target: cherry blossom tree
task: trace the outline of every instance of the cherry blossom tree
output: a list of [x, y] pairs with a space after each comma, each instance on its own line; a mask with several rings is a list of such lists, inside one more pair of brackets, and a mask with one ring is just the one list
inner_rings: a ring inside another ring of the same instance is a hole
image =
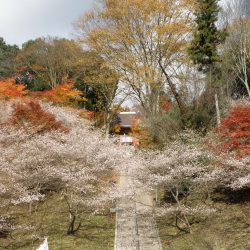
[[[92, 212], [102, 211], [113, 201], [126, 197], [131, 199], [135, 198], [136, 189], [140, 189], [140, 194], [144, 188], [146, 192], [158, 190], [162, 190], [173, 198], [162, 204], [154, 209], [159, 215], [174, 215], [176, 227], [187, 232], [191, 232], [190, 216], [207, 215], [215, 210], [206, 205], [196, 205], [188, 199], [189, 195], [198, 191], [210, 193], [219, 188], [228, 188], [232, 190], [238, 190], [250, 188], [250, 158], [235, 159], [229, 156], [218, 156], [202, 147], [202, 142], [192, 133], [188, 132], [178, 140], [169, 143], [164, 150], [151, 152], [145, 151], [137, 151], [132, 148], [116, 146], [112, 139], [104, 137], [98, 130], [94, 130], [90, 121], [80, 118], [80, 112], [71, 110], [45, 103], [40, 103], [41, 109], [46, 111], [39, 114], [49, 114], [53, 122], [60, 123], [67, 130], [49, 129], [38, 130], [35, 126], [41, 125], [26, 120], [23, 126], [8, 123], [12, 118], [14, 108], [9, 104], [5, 105], [3, 123], [0, 127], [0, 168], [0, 191], [1, 207], [0, 230], [8, 225], [8, 215], [4, 208], [10, 205], [17, 205], [23, 203], [28, 203], [32, 213], [32, 203], [46, 198], [49, 193], [54, 192], [58, 193], [67, 204], [69, 218], [67, 230], [67, 234], [74, 234], [81, 226], [81, 216], [82, 207]], [[133, 182], [134, 187], [129, 190], [123, 190], [114, 185], [114, 178], [118, 175], [124, 176], [129, 175]], [[13, 225], [9, 225], [10, 231]]]
[[76, 225], [79, 215], [80, 208], [84, 207], [93, 210], [102, 207], [109, 201], [107, 191], [104, 200], [102, 196], [106, 188], [111, 193], [110, 182], [117, 166], [121, 165], [127, 159], [124, 153], [109, 139], [103, 138], [100, 132], [92, 130], [88, 121], [82, 119], [76, 114], [48, 104], [43, 104], [42, 108], [55, 115], [58, 121], [63, 123], [68, 128], [68, 132], [59, 131], [55, 130], [45, 131], [41, 133], [31, 133], [37, 129], [27, 129], [27, 125], [23, 128], [5, 127], [1, 127], [0, 134], [0, 148], [2, 153], [0, 161], [2, 167], [1, 171], [12, 179], [12, 182], [23, 186], [25, 191], [29, 194], [29, 200], [23, 193], [17, 200], [16, 204], [20, 202], [38, 200], [51, 191], [60, 193], [68, 205], [69, 219], [67, 234], [74, 234], [81, 225], [80, 222]]
[[[152, 191], [159, 190], [163, 191], [165, 195], [164, 202], [157, 203], [155, 210], [157, 214], [161, 216], [166, 215], [172, 215], [175, 219], [175, 226], [179, 229], [187, 232], [191, 232], [190, 217], [202, 217], [216, 211], [213, 207], [209, 206], [210, 202], [210, 194], [216, 190], [228, 189], [229, 191], [246, 189], [250, 187], [250, 158], [236, 159], [229, 155], [218, 155], [204, 148], [202, 140], [198, 141], [197, 137], [192, 133], [188, 133], [183, 136], [181, 140], [177, 140], [169, 143], [163, 151], [149, 152], [144, 156], [144, 164], [136, 171], [139, 172], [138, 179], [146, 190]], [[192, 200], [197, 198], [197, 201]], [[205, 198], [204, 202], [201, 201]]]
[[207, 167], [204, 166], [203, 161], [211, 155], [204, 153], [202, 149], [197, 146], [186, 144], [176, 141], [177, 142], [170, 143], [164, 151], [151, 153], [147, 157], [148, 159], [145, 165], [145, 169], [140, 173], [142, 173], [140, 177], [152, 191], [157, 189], [164, 190], [165, 194], [170, 195], [171, 198], [169, 202], [165, 203], [158, 209], [156, 209], [161, 215], [166, 214], [171, 214], [175, 216], [175, 226], [181, 230], [189, 232], [192, 230], [188, 218], [189, 215], [207, 213], [211, 212], [212, 210], [206, 207], [193, 207], [187, 204], [187, 198], [190, 193], [195, 191], [195, 189], [201, 184], [196, 180], [207, 171]]
[[240, 158], [242, 159], [236, 159], [231, 156], [227, 155], [221, 155], [214, 158], [214, 165], [211, 167], [209, 172], [205, 173], [199, 181], [208, 183], [211, 190], [220, 189], [228, 189], [234, 191], [246, 189], [250, 189], [250, 157]]

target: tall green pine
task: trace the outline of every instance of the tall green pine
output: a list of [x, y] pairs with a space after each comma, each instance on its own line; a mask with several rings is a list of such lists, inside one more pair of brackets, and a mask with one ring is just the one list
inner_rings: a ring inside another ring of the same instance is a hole
[[220, 61], [219, 55], [217, 51], [217, 46], [224, 41], [227, 32], [218, 30], [216, 26], [216, 22], [217, 22], [220, 9], [219, 5], [217, 0], [196, 0], [198, 5], [198, 9], [195, 14], [197, 27], [193, 35], [193, 39], [190, 47], [188, 51], [192, 61], [199, 66], [199, 70], [205, 72], [209, 70], [213, 67], [214, 63]]

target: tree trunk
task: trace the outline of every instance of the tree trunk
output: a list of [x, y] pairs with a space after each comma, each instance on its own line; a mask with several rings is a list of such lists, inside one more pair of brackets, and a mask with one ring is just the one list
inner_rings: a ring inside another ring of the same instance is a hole
[[75, 227], [75, 223], [77, 218], [77, 216], [71, 212], [70, 211], [70, 216], [69, 223], [67, 231], [67, 235], [73, 235], [79, 230], [81, 226], [81, 222], [80, 221], [77, 227]]
[[176, 89], [176, 87], [172, 80], [170, 78], [168, 74], [162, 65], [160, 61], [159, 60], [159, 64], [162, 71], [166, 78], [172, 93], [173, 94], [176, 101], [178, 105], [181, 115], [181, 120], [183, 127], [185, 127], [186, 121], [185, 116], [186, 118], [186, 111], [185, 106], [181, 98]]
[[[183, 219], [180, 218], [180, 216], [176, 215], [176, 225], [178, 228], [178, 229], [186, 231], [186, 230], [181, 228], [181, 227], [178, 226], [178, 219], [179, 219], [186, 224], [187, 228], [187, 232], [190, 233], [192, 233], [191, 228], [191, 226], [186, 215], [184, 214], [182, 215]], [[181, 205], [179, 199], [179, 192], [177, 188], [176, 191], [176, 195], [171, 189], [171, 193], [175, 200], [180, 211], [181, 211]]]
[[76, 210], [73, 210], [70, 202], [67, 196], [65, 195], [64, 194], [64, 198], [66, 202], [68, 207], [69, 217], [69, 222], [67, 230], [67, 235], [73, 235], [79, 230], [81, 226], [81, 222], [80, 221], [77, 227], [75, 227], [76, 220], [78, 216], [77, 217], [77, 213]]
[[105, 126], [105, 135], [107, 139], [109, 137], [110, 129], [110, 123], [108, 122]]
[[111, 115], [112, 114], [108, 113], [110, 111], [107, 111], [107, 113], [104, 115], [104, 121], [105, 135], [107, 139], [109, 137], [110, 129], [110, 124], [111, 120], [110, 122], [111, 116]]
[[219, 109], [218, 96], [216, 92], [215, 96], [215, 100], [216, 110], [217, 123], [217, 127], [219, 127], [221, 123], [220, 110]]
[[74, 226], [76, 218], [74, 214], [73, 217], [71, 213], [70, 214], [70, 218], [68, 227], [67, 231], [67, 235], [70, 235], [74, 234]]
[[248, 76], [246, 72], [245, 74], [245, 79], [244, 83], [248, 94], [248, 98], [250, 98], [250, 90], [248, 82]]

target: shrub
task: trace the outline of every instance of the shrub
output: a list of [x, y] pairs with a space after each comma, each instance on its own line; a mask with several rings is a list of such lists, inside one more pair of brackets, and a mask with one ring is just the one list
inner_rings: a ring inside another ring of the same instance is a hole
[[171, 105], [167, 111], [162, 110], [162, 112], [154, 117], [152, 120], [150, 116], [149, 118], [145, 119], [143, 126], [146, 127], [153, 141], [157, 147], [162, 147], [167, 141], [172, 140], [173, 136], [177, 134], [181, 131], [181, 122], [179, 110], [177, 106], [173, 105]]
[[61, 104], [71, 104], [75, 102], [82, 101], [83, 98], [81, 97], [80, 96], [82, 92], [78, 90], [74, 89], [73, 90], [74, 84], [72, 83], [63, 83], [50, 90], [44, 91], [40, 91], [34, 92], [33, 91], [32, 96], [46, 101], [50, 101], [54, 103]]
[[86, 110], [80, 110], [79, 114], [80, 116], [81, 117], [86, 119], [90, 119], [90, 120], [94, 118], [95, 115], [94, 112]]
[[224, 141], [221, 146], [225, 149], [231, 151], [236, 151], [241, 155], [245, 155], [250, 154], [250, 106], [237, 106], [233, 108], [232, 109], [228, 115], [224, 120], [221, 125], [218, 131]]
[[165, 96], [161, 96], [160, 99], [160, 106], [162, 111], [167, 112], [170, 110], [171, 106], [170, 100], [169, 102], [168, 100]]
[[63, 126], [61, 122], [57, 121], [54, 115], [50, 113], [43, 110], [38, 102], [30, 101], [29, 103], [23, 104], [19, 103], [14, 106], [10, 119], [10, 123], [13, 125], [20, 127], [31, 127], [36, 130], [35, 131], [40, 133], [45, 131], [58, 130], [63, 132], [67, 132], [68, 130], [67, 128]]
[[0, 81], [0, 99], [8, 100], [18, 98], [22, 98], [26, 95], [28, 91], [26, 89], [25, 91], [25, 86], [22, 84], [16, 84], [15, 81], [16, 80], [10, 79], [4, 81]]
[[[132, 132], [131, 134], [134, 139], [138, 140], [141, 148], [148, 148], [152, 145], [153, 141], [152, 135], [147, 127], [142, 125], [142, 121], [139, 119], [134, 119], [133, 123], [132, 124]], [[138, 143], [137, 140], [136, 143]]]

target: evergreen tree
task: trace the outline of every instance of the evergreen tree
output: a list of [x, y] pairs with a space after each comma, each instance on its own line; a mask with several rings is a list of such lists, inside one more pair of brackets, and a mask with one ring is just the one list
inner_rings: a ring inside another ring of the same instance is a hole
[[7, 78], [12, 77], [15, 72], [15, 57], [17, 54], [19, 50], [19, 48], [15, 45], [10, 45], [6, 44], [6, 43], [2, 37], [0, 37], [0, 79], [4, 79]]
[[192, 61], [199, 66], [200, 71], [206, 71], [212, 68], [214, 63], [220, 61], [220, 57], [217, 51], [217, 46], [225, 40], [226, 34], [225, 30], [221, 31], [217, 29], [216, 24], [218, 19], [218, 15], [220, 8], [218, 4], [218, 0], [197, 0], [197, 10], [195, 14], [196, 18], [195, 20], [197, 25], [197, 28], [194, 33], [192, 42], [188, 52]]
[[[218, 19], [218, 15], [220, 11], [220, 8], [218, 4], [218, 0], [196, 0], [197, 4], [197, 8], [195, 14], [196, 30], [194, 31], [193, 38], [191, 45], [188, 51], [191, 59], [198, 66], [198, 70], [204, 72], [202, 73], [207, 73], [206, 89], [203, 95], [205, 103], [214, 105], [207, 105], [201, 106], [198, 114], [202, 114], [198, 121], [203, 123], [207, 123], [207, 119], [211, 122], [216, 110], [217, 126], [219, 126], [220, 122], [220, 112], [218, 104], [218, 97], [216, 88], [218, 83], [221, 76], [220, 67], [215, 63], [221, 61], [220, 56], [217, 49], [218, 45], [224, 41], [226, 37], [227, 33], [225, 30], [218, 30], [216, 23]], [[194, 112], [191, 116], [195, 120], [197, 121], [197, 119]], [[213, 98], [215, 101], [214, 103]]]

